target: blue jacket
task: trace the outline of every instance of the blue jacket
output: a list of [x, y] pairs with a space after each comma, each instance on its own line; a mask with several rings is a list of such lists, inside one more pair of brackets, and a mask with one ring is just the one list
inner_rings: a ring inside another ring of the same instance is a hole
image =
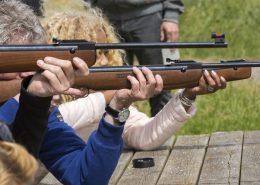
[[[123, 130], [123, 126], [114, 126], [108, 123], [102, 118], [96, 131], [94, 131], [86, 143], [80, 138], [76, 134], [73, 129], [64, 122], [57, 108], [54, 108], [49, 115], [48, 126], [40, 153], [40, 159], [51, 173], [62, 183], [66, 185], [106, 185], [108, 182], [117, 164], [123, 147], [122, 134]], [[9, 99], [0, 109], [0, 120], [10, 124], [14, 121], [15, 115], [19, 105], [14, 99]]]

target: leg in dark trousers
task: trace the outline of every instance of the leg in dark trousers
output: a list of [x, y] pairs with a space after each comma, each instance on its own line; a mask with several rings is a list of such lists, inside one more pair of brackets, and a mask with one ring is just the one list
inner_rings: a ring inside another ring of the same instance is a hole
[[[161, 11], [156, 13], [152, 14], [133, 19], [131, 19], [119, 22], [114, 22], [115, 27], [116, 25], [117, 30], [121, 36], [123, 42], [160, 42], [160, 26], [162, 18]], [[131, 66], [133, 63], [133, 54], [136, 55], [138, 60], [141, 65], [146, 65], [163, 64], [162, 57], [162, 53], [161, 49], [144, 49], [142, 50], [133, 50], [127, 51], [127, 61]], [[169, 100], [172, 96], [170, 91], [163, 91], [161, 94], [149, 100], [151, 107], [151, 115], [153, 116], [157, 114], [164, 106]]]

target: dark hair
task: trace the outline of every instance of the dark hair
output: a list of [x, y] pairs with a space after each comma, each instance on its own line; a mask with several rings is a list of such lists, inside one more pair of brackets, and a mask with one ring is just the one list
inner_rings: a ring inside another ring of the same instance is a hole
[[25, 4], [26, 4], [31, 7], [37, 16], [43, 16], [43, 8], [42, 4], [43, 4], [42, 0], [20, 0]]

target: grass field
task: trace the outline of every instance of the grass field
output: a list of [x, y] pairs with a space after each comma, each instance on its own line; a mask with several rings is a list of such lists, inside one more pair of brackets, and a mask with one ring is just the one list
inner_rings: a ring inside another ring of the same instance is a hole
[[[181, 41], [210, 41], [210, 32], [226, 32], [226, 39], [229, 43], [229, 49], [187, 49], [181, 50], [181, 55], [182, 59], [195, 59], [205, 61], [217, 61], [221, 59], [227, 59], [242, 58], [256, 60], [260, 60], [260, 1], [258, 0], [203, 0], [182, 0], [185, 4], [185, 12], [181, 17], [180, 23], [181, 33]], [[202, 96], [198, 98], [197, 103], [198, 110], [196, 116], [187, 123], [177, 134], [193, 134], [210, 133], [216, 131], [241, 130], [260, 130], [260, 83], [258, 81], [247, 80], [231, 83], [228, 85], [227, 89], [210, 96]], [[45, 5], [46, 15], [49, 16], [58, 11], [84, 11], [80, 5], [81, 0], [59, 0], [53, 1], [49, 0], [45, 0]], [[139, 109], [149, 114], [149, 106], [147, 101], [136, 104]]]
[[226, 40], [228, 41], [229, 45], [228, 49], [215, 49], [211, 50], [205, 49], [191, 49], [182, 51], [182, 58], [193, 58], [215, 60], [232, 58], [236, 58], [259, 59], [260, 57], [260, 16], [260, 1], [258, 0], [217, 0], [183, 0], [186, 6], [186, 10], [181, 19], [181, 40], [206, 40], [211, 32], [217, 32], [226, 33]]

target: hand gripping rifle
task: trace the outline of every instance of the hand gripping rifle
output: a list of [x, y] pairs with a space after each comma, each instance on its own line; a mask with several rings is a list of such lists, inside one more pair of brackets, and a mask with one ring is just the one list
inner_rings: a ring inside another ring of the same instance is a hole
[[228, 45], [225, 41], [225, 35], [220, 33], [220, 35], [213, 33], [212, 36], [215, 42], [162, 42], [130, 43], [98, 43], [90, 42], [83, 40], [60, 40], [54, 39], [54, 44], [48, 45], [0, 45], [0, 73], [16, 72], [20, 72], [35, 71], [39, 70], [36, 64], [37, 59], [42, 59], [47, 56], [55, 57], [60, 59], [67, 60], [72, 60], [73, 57], [78, 57], [86, 61], [89, 67], [95, 63], [96, 59], [96, 50], [101, 49], [138, 49], [173, 48], [224, 48]]
[[[155, 74], [159, 74], [163, 77], [164, 89], [169, 89], [190, 88], [198, 86], [199, 81], [203, 74], [203, 70], [215, 70], [219, 76], [223, 76], [227, 81], [232, 81], [245, 79], [250, 78], [251, 74], [251, 67], [260, 67], [260, 62], [253, 62], [242, 60], [221, 61], [220, 63], [200, 63], [193, 61], [174, 61], [168, 58], [169, 65], [150, 65], [146, 66]], [[75, 86], [78, 87], [83, 87], [94, 90], [113, 90], [125, 88], [131, 88], [130, 83], [127, 79], [127, 75], [134, 75], [132, 69], [133, 66], [121, 66], [117, 67], [90, 67], [90, 74], [86, 77], [81, 77], [76, 79]], [[140, 68], [143, 66], [138, 66], [136, 67]]]

